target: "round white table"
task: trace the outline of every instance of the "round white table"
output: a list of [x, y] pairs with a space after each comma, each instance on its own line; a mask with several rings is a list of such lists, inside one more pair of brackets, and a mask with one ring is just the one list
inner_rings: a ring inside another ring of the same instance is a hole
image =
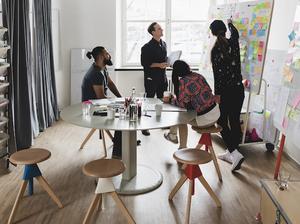
[[[190, 121], [196, 116], [196, 112], [192, 111], [182, 111], [178, 108], [167, 104], [163, 104], [163, 108], [161, 116], [156, 116], [155, 111], [151, 111], [155, 104], [162, 103], [159, 99], [151, 98], [146, 99], [146, 106], [150, 111], [146, 112], [151, 117], [142, 115], [137, 121], [132, 122], [127, 119], [121, 121], [119, 118], [109, 119], [107, 117], [97, 116], [83, 116], [81, 103], [69, 106], [63, 109], [60, 115], [63, 120], [72, 124], [83, 127], [110, 130], [115, 130], [122, 131], [122, 160], [126, 167], [126, 169], [122, 176], [113, 180], [118, 193], [125, 194], [138, 194], [147, 192], [157, 188], [162, 182], [162, 176], [160, 172], [155, 170], [154, 169], [144, 165], [137, 165], [137, 144], [136, 146], [137, 138], [137, 130], [155, 129], [168, 127], [180, 124], [188, 123]], [[103, 101], [107, 102], [107, 98]], [[99, 101], [101, 105], [101, 100], [99, 100]]]

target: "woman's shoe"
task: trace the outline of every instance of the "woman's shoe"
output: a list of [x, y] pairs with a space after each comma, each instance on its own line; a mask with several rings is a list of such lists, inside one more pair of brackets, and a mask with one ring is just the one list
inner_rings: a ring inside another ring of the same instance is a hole
[[232, 168], [231, 170], [232, 172], [240, 169], [241, 168], [241, 164], [242, 164], [244, 160], [244, 156], [237, 150], [235, 150], [231, 153], [232, 159]]
[[165, 139], [175, 144], [178, 144], [178, 137], [177, 136], [170, 133], [164, 133], [164, 135]]

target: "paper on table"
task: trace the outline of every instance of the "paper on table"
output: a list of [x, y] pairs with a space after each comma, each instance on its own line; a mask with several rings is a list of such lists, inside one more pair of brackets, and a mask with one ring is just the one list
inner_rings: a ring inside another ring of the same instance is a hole
[[175, 61], [180, 59], [182, 52], [181, 50], [177, 50], [179, 51], [174, 51], [169, 54], [167, 58], [167, 62], [170, 66], [174, 66], [173, 65]]

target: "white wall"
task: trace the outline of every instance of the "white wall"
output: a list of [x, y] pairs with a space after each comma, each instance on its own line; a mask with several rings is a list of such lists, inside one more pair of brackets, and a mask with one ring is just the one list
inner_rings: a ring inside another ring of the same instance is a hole
[[[116, 21], [115, 8], [116, 0], [62, 0], [52, 0], [52, 8], [59, 10], [60, 20], [60, 57], [61, 65], [58, 71], [56, 71], [56, 78], [58, 101], [59, 107], [61, 108], [70, 104], [70, 48], [92, 48], [98, 45], [102, 45], [109, 49], [115, 50], [116, 36], [116, 31], [115, 27]], [[77, 91], [81, 91], [80, 86], [79, 86]]]

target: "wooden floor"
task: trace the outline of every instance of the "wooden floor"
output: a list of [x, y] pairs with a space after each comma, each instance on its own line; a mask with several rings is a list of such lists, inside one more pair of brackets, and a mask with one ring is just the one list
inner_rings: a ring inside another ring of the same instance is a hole
[[[64, 209], [59, 209], [37, 183], [35, 187], [35, 194], [30, 197], [24, 197], [15, 217], [15, 223], [25, 224], [40, 223], [70, 223], [74, 224], [82, 222], [89, 205], [94, 195], [95, 185], [94, 179], [86, 176], [82, 173], [81, 168], [87, 162], [100, 157], [101, 153], [99, 141], [96, 133], [82, 151], [78, 150], [81, 142], [89, 131], [89, 129], [77, 127], [60, 121], [40, 135], [35, 141], [35, 147], [43, 147], [49, 149], [52, 154], [50, 159], [40, 164], [42, 172], [64, 205]], [[259, 195], [260, 188], [259, 179], [264, 178], [272, 178], [276, 156], [276, 153], [267, 153], [263, 145], [243, 147], [241, 151], [246, 158], [241, 171], [235, 174], [231, 173], [229, 164], [219, 160], [223, 177], [223, 183], [219, 182], [212, 162], [201, 167], [205, 177], [222, 202], [222, 208], [218, 209], [203, 187], [197, 182], [195, 194], [192, 199], [191, 218], [191, 223], [211, 224], [209, 223], [238, 224], [256, 223], [255, 216], [259, 209], [260, 200]], [[138, 162], [153, 167], [161, 172], [164, 178], [163, 183], [158, 189], [149, 193], [135, 196], [121, 196], [122, 199], [137, 223], [155, 223], [164, 224], [183, 223], [188, 189], [187, 184], [177, 193], [172, 203], [168, 203], [168, 195], [180, 176], [180, 171], [172, 156], [173, 152], [178, 149], [176, 145], [168, 142], [163, 138], [163, 130], [153, 130], [150, 137], [146, 137], [138, 133], [138, 138], [142, 140], [142, 145], [138, 147]], [[6, 173], [1, 168], [0, 179], [0, 223], [6, 223], [18, 191], [23, 166], [15, 167], [10, 165], [10, 172]], [[92, 223], [127, 223], [111, 198], [105, 198], [105, 208], [99, 213], [94, 214]], [[300, 169], [291, 161], [283, 159], [283, 167], [292, 174], [292, 179], [300, 179]], [[189, 147], [196, 146], [199, 136], [196, 132], [189, 130]], [[215, 152], [223, 152], [223, 148], [219, 136], [214, 136]], [[112, 143], [108, 141], [108, 147]]]

